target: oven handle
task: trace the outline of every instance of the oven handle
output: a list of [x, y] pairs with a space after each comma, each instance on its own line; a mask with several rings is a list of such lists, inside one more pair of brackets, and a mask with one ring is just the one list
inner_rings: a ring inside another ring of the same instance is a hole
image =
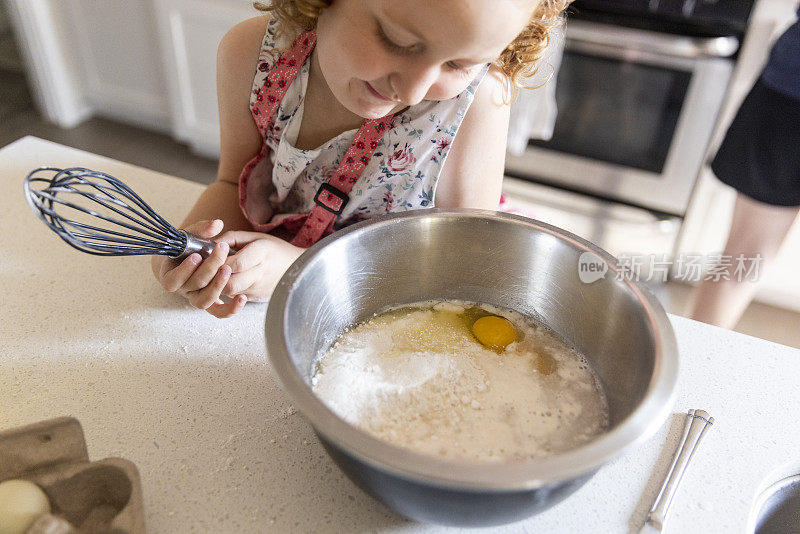
[[612, 25], [575, 20], [570, 20], [567, 25], [566, 34], [566, 43], [569, 49], [596, 55], [602, 54], [620, 58], [625, 57], [630, 53], [641, 53], [649, 55], [670, 56], [689, 59], [708, 57], [724, 58], [732, 56], [738, 49], [739, 43], [737, 37], [729, 36], [710, 38], [698, 38], [636, 29]]

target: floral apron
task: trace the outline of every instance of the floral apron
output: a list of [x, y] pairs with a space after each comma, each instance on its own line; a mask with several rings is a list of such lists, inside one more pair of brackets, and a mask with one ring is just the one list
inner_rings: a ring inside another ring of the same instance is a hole
[[[365, 120], [360, 128], [342, 160], [328, 182], [321, 185], [314, 198], [315, 206], [309, 213], [287, 217], [277, 222], [262, 224], [253, 219], [247, 211], [247, 197], [258, 193], [254, 187], [248, 187], [253, 169], [267, 156], [268, 148], [265, 142], [259, 154], [246, 164], [239, 178], [239, 204], [245, 216], [255, 229], [262, 232], [282, 231], [294, 236], [290, 241], [293, 245], [304, 248], [311, 246], [322, 237], [333, 232], [333, 224], [344, 208], [349, 199], [348, 194], [366, 166], [385, 131], [391, 123], [392, 114], [381, 118]], [[252, 111], [261, 135], [265, 138], [271, 127], [279, 104], [316, 44], [316, 34], [314, 30], [301, 33], [286, 52], [278, 59], [258, 94]]]

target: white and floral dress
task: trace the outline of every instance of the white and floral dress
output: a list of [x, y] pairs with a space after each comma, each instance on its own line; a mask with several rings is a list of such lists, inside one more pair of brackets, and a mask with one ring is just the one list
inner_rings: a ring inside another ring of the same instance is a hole
[[[394, 116], [390, 127], [384, 134], [362, 174], [349, 193], [350, 200], [334, 225], [335, 229], [372, 217], [392, 212], [434, 207], [437, 181], [456, 133], [472, 101], [476, 90], [487, 70], [487, 66], [457, 97], [441, 101], [424, 101]], [[253, 169], [251, 177], [264, 185], [260, 189], [265, 209], [256, 211], [273, 214], [270, 219], [258, 223], [276, 223], [287, 217], [311, 211], [315, 204], [313, 199], [321, 184], [328, 182], [353, 140], [357, 130], [348, 130], [313, 150], [297, 149], [295, 145], [302, 119], [310, 62], [310, 55], [279, 105], [275, 119], [264, 141], [269, 149], [269, 156]], [[251, 112], [258, 94], [275, 62], [292, 43], [276, 36], [277, 24], [272, 19], [268, 25], [261, 49], [250, 101]]]

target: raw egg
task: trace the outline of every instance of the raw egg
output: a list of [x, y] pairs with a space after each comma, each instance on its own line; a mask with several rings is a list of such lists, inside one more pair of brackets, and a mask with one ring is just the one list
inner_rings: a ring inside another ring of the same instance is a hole
[[50, 503], [44, 491], [32, 482], [25, 480], [7, 480], [0, 483], [0, 534], [24, 534], [28, 528], [39, 516], [51, 512]]
[[510, 321], [502, 317], [490, 315], [476, 320], [472, 327], [472, 331], [475, 337], [480, 343], [486, 347], [499, 352], [504, 350], [510, 344], [516, 340], [516, 333], [514, 328]]

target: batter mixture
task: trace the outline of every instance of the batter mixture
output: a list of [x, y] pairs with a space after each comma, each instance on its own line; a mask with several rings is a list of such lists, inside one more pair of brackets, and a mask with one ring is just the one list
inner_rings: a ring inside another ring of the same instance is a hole
[[544, 327], [517, 312], [459, 301], [430, 301], [385, 312], [346, 331], [319, 360], [312, 381], [314, 393], [344, 420], [379, 438], [416, 451], [457, 460], [498, 461], [539, 457], [574, 448], [608, 428], [607, 401], [588, 362]]

